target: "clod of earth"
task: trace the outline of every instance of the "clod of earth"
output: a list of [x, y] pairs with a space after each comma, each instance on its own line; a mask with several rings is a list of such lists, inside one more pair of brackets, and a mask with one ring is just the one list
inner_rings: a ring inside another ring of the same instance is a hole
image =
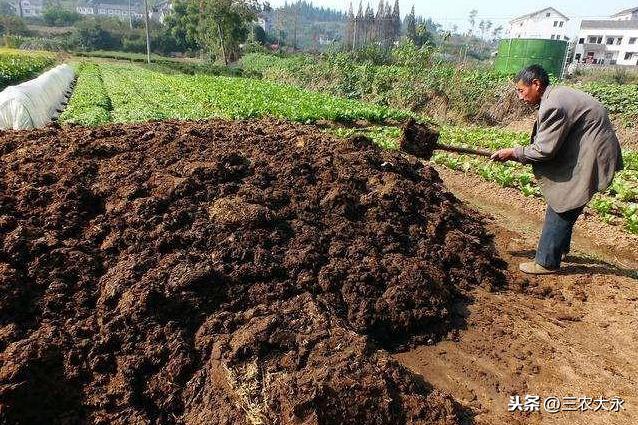
[[439, 137], [439, 133], [435, 130], [426, 125], [418, 123], [412, 118], [411, 118], [406, 121], [402, 127], [402, 136], [400, 140], [400, 149], [405, 152], [425, 160], [430, 160], [436, 148]]
[[449, 329], [454, 299], [475, 286], [498, 286], [503, 282], [502, 264], [480, 219], [446, 191], [434, 169], [397, 153], [382, 151], [363, 141], [342, 142], [309, 127], [269, 120], [233, 122], [217, 120], [193, 123], [167, 122], [88, 129], [76, 127], [0, 133], [0, 398], [0, 423], [182, 424], [400, 424], [404, 423], [457, 424], [464, 414], [455, 402], [400, 366], [381, 347], [439, 337]]

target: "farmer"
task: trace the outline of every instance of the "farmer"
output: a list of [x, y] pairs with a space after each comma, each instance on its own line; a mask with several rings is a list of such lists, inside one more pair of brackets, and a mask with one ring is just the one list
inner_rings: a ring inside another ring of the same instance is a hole
[[503, 162], [509, 160], [532, 164], [533, 170], [547, 203], [545, 220], [534, 261], [520, 264], [520, 271], [530, 274], [549, 274], [559, 270], [561, 261], [569, 251], [573, 227], [578, 217], [596, 192], [605, 190], [612, 182], [615, 172], [623, 167], [620, 146], [604, 106], [585, 92], [562, 86], [551, 86], [547, 72], [540, 65], [532, 65], [519, 72], [515, 79], [516, 91], [520, 99], [538, 108], [538, 116], [533, 128], [530, 145], [498, 150], [492, 155], [492, 160]]

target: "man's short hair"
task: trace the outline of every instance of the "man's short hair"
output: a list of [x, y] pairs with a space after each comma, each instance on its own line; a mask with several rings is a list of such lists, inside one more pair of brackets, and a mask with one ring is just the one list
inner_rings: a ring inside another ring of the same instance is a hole
[[523, 69], [519, 72], [515, 78], [515, 82], [521, 81], [527, 86], [531, 85], [533, 80], [538, 79], [543, 87], [546, 87], [550, 85], [549, 75], [542, 66], [535, 64], [527, 67]]

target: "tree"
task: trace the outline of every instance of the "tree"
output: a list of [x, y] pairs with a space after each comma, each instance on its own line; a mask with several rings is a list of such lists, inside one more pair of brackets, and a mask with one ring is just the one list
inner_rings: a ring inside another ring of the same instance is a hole
[[354, 32], [355, 28], [354, 27], [355, 18], [353, 10], [352, 2], [350, 2], [349, 7], [348, 13], [347, 15], [348, 19], [346, 27], [345, 42], [345, 46], [346, 50], [350, 50], [353, 45]]
[[481, 20], [478, 26], [479, 29], [481, 33], [481, 37], [483, 40], [486, 29], [486, 22], [483, 20]]
[[177, 0], [173, 5], [172, 12], [165, 18], [165, 25], [170, 35], [174, 38], [176, 46], [180, 51], [195, 50], [200, 48], [195, 36], [197, 31], [197, 23], [195, 18], [197, 14], [196, 6], [194, 2], [188, 2], [184, 0]]
[[416, 28], [417, 37], [416, 38], [415, 43], [419, 48], [427, 44], [433, 44], [433, 36], [429, 31], [425, 23], [419, 23]]
[[194, 42], [208, 53], [214, 56], [221, 57], [225, 64], [238, 58], [239, 52], [239, 45], [246, 40], [250, 30], [250, 25], [257, 17], [257, 12], [261, 10], [260, 4], [253, 0], [185, 0], [179, 6], [175, 6], [174, 12], [175, 16], [167, 21], [174, 33], [184, 37], [185, 41]]
[[492, 32], [493, 39], [498, 39], [500, 36], [503, 30], [503, 27], [501, 26], [499, 26], [495, 28], [494, 29]]
[[401, 34], [401, 22], [400, 13], [399, 0], [395, 0], [394, 7], [392, 13], [392, 40], [393, 42], [399, 39]]
[[23, 19], [17, 16], [0, 16], [0, 35], [28, 35], [29, 31], [26, 24]]
[[473, 33], [476, 22], [475, 20], [478, 13], [477, 9], [472, 9], [469, 14], [469, 20], [470, 26], [469, 35], [472, 35]]
[[70, 11], [58, 6], [52, 5], [45, 8], [42, 15], [44, 20], [47, 25], [52, 26], [60, 27], [71, 26], [76, 22], [81, 19], [81, 15], [74, 11]]
[[113, 37], [111, 33], [104, 28], [101, 22], [96, 19], [86, 19], [79, 22], [75, 27], [70, 37], [70, 44], [76, 46], [81, 50], [87, 51], [94, 50], [109, 50], [120, 47], [118, 41]]
[[410, 14], [406, 16], [405, 21], [406, 33], [406, 37], [415, 43], [417, 38], [416, 23], [415, 7], [413, 5]]

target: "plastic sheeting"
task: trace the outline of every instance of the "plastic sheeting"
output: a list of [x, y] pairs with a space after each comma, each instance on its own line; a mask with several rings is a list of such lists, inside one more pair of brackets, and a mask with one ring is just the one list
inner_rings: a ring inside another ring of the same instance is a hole
[[15, 86], [9, 86], [0, 93], [0, 129], [27, 129], [43, 127], [52, 121], [58, 114], [57, 110], [62, 108], [62, 104], [66, 99], [66, 94], [75, 77], [74, 71], [69, 65], [63, 64], [45, 72], [36, 78]]

